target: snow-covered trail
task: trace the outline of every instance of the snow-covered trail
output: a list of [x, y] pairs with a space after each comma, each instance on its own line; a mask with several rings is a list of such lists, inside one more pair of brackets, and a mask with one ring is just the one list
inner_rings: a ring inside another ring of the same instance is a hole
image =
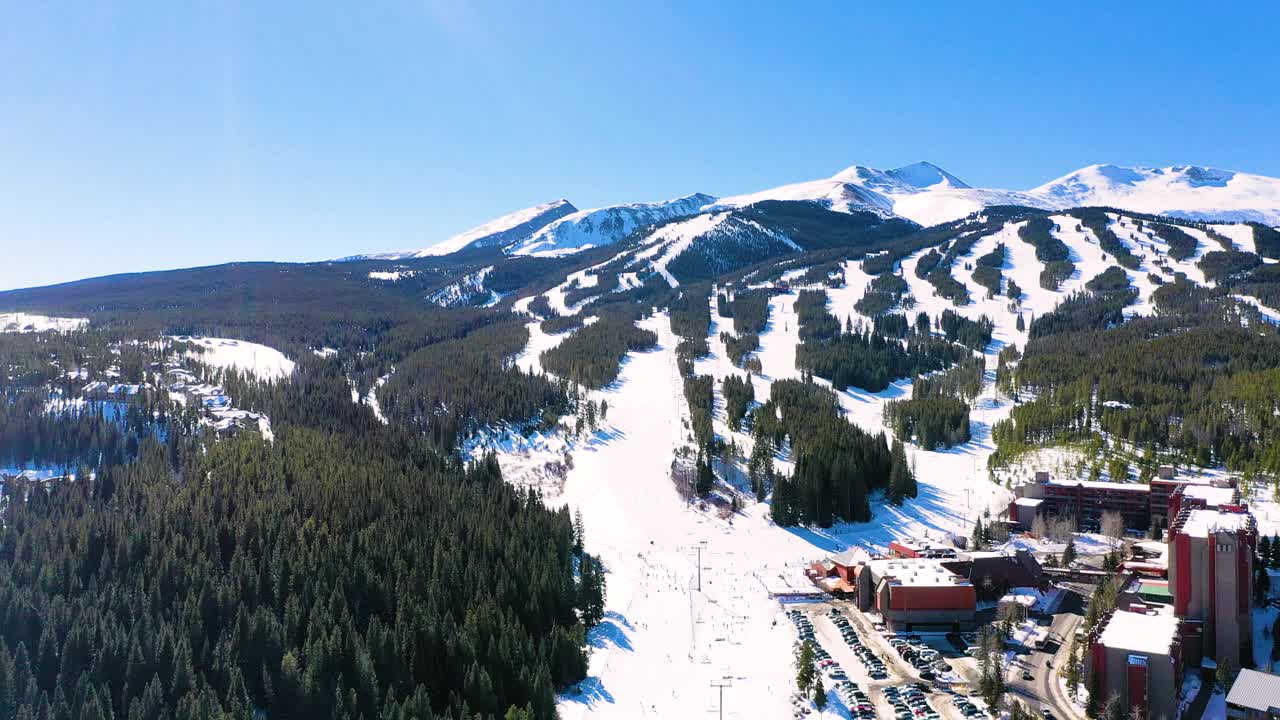
[[[610, 406], [607, 425], [597, 434], [600, 440], [577, 454], [562, 495], [556, 500], [583, 512], [588, 550], [602, 558], [608, 570], [607, 619], [591, 634], [592, 654], [589, 679], [560, 698], [560, 714], [566, 718], [653, 718], [696, 717], [718, 708], [718, 694], [709, 683], [730, 677], [734, 688], [725, 694], [725, 718], [781, 717], [787, 712], [793, 632], [755, 575], [764, 568], [797, 563], [814, 549], [799, 536], [767, 524], [758, 507], [735, 517], [732, 524], [689, 507], [679, 498], [670, 479], [670, 461], [681, 434], [682, 390], [674, 360], [675, 339], [665, 313], [641, 324], [659, 334], [659, 349], [629, 356], [618, 382], [603, 394]], [[698, 587], [698, 546], [702, 547], [701, 591]]]

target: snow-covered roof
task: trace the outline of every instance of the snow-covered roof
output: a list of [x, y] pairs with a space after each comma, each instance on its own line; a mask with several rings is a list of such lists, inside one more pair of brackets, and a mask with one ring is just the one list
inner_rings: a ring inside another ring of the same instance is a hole
[[1042, 499], [1024, 498], [1019, 498], [1014, 501], [1015, 505], [1022, 507], [1029, 507], [1034, 508], [1039, 506], [1044, 502]]
[[1230, 512], [1208, 509], [1194, 509], [1188, 515], [1186, 521], [1182, 524], [1181, 533], [1195, 537], [1208, 537], [1209, 533], [1219, 531], [1233, 532], [1245, 529], [1249, 526], [1251, 517], [1248, 513]]
[[850, 567], [856, 564], [870, 560], [871, 556], [867, 551], [861, 548], [854, 547], [846, 550], [832, 557], [831, 560], [836, 563], [845, 567]]
[[1280, 676], [1249, 669], [1242, 669], [1237, 677], [1226, 698], [1228, 704], [1263, 712], [1280, 710]]
[[1171, 614], [1143, 614], [1117, 610], [1109, 620], [1099, 639], [1102, 644], [1108, 648], [1148, 654], [1163, 655], [1168, 653], [1177, 635], [1179, 620]]
[[928, 559], [891, 559], [871, 561], [868, 565], [876, 577], [888, 579], [899, 585], [918, 586], [946, 586], [969, 585], [968, 580], [960, 577], [943, 565], [943, 561]]
[[1186, 485], [1183, 490], [1183, 496], [1203, 499], [1209, 507], [1214, 508], [1235, 503], [1235, 489], [1230, 487], [1217, 487], [1209, 485]]
[[1033, 607], [1039, 600], [1039, 596], [1027, 594], [1019, 594], [1012, 593], [1004, 595], [998, 603], [1003, 604], [1019, 604], [1029, 608]]

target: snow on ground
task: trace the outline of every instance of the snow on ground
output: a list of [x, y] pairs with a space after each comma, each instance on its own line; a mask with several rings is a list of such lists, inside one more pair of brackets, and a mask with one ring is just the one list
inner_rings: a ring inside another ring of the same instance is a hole
[[63, 466], [35, 463], [28, 463], [21, 465], [0, 466], [0, 476], [14, 477], [19, 476], [32, 481], [42, 481], [65, 477], [72, 481], [76, 479], [76, 465]]
[[[1029, 536], [1015, 536], [996, 549], [1011, 553], [1020, 550], [1027, 550], [1038, 553], [1047, 553], [1060, 554], [1065, 550], [1066, 542], [1055, 542], [1047, 538], [1037, 538]], [[1114, 549], [1115, 542], [1101, 534], [1093, 533], [1075, 533], [1074, 542], [1077, 554], [1082, 556], [1095, 555], [1103, 555]]]
[[[540, 487], [548, 501], [583, 511], [588, 550], [601, 556], [609, 571], [606, 621], [590, 635], [593, 652], [588, 679], [560, 697], [562, 717], [692, 717], [718, 708], [709, 682], [729, 676], [734, 688], [726, 693], [725, 717], [776, 717], [790, 712], [792, 634], [766, 588], [805, 586], [799, 572], [804, 563], [853, 546], [882, 551], [891, 539], [906, 536], [942, 538], [951, 533], [964, 535], [983, 510], [1002, 511], [1011, 495], [1001, 483], [1025, 481], [1042, 468], [1063, 476], [1081, 472], [1079, 453], [1067, 447], [1027, 454], [1022, 464], [989, 476], [985, 463], [994, 449], [990, 427], [1009, 414], [1013, 404], [993, 390], [995, 355], [1008, 343], [1024, 345], [1027, 332], [1016, 330], [1017, 312], [1038, 316], [1113, 263], [1074, 218], [1055, 215], [1058, 236], [1071, 246], [1078, 271], [1056, 292], [1041, 289], [1034, 248], [1017, 237], [1017, 223], [984, 238], [952, 267], [954, 276], [969, 287], [973, 302], [957, 309], [913, 273], [922, 252], [903, 260], [901, 271], [917, 303], [908, 313], [927, 312], [936, 319], [947, 308], [974, 319], [985, 314], [994, 320], [993, 342], [987, 351], [987, 386], [974, 404], [971, 442], [945, 451], [928, 451], [907, 445], [917, 468], [920, 497], [899, 508], [875, 501], [873, 522], [820, 529], [775, 527], [768, 519], [767, 507], [742, 494], [743, 510], [726, 521], [682, 502], [669, 479], [673, 452], [687, 442], [687, 411], [674, 356], [676, 342], [664, 313], [641, 323], [659, 334], [658, 349], [627, 356], [618, 381], [594, 397], [608, 399], [610, 412], [598, 431], [576, 441], [564, 432], [528, 433], [501, 427], [472, 441], [469, 452], [496, 451], [508, 481]], [[794, 363], [798, 332], [793, 294], [771, 297], [769, 324], [760, 336], [761, 373], [752, 377], [757, 402], [767, 400], [773, 380], [800, 376]], [[696, 372], [716, 378], [714, 430], [748, 456], [752, 438], [726, 424], [720, 381], [728, 375], [746, 372], [730, 364], [719, 332], [732, 329], [732, 321], [719, 317], [713, 293], [709, 356], [696, 361]], [[1000, 242], [1009, 250], [1003, 275], [1016, 280], [1026, 294], [1013, 312], [1008, 297], [989, 298], [964, 267]], [[849, 420], [871, 432], [885, 431], [882, 416], [886, 401], [910, 396], [910, 381], [903, 380], [876, 394], [854, 389], [837, 394]], [[1150, 265], [1165, 252], [1152, 238], [1133, 227], [1116, 223], [1113, 230], [1144, 259], [1144, 266], [1127, 274], [1141, 295], [1137, 312], [1150, 312]], [[830, 309], [839, 319], [863, 320], [852, 307], [871, 281], [857, 262], [845, 263], [846, 286], [828, 290]], [[538, 355], [564, 338], [543, 333], [530, 322], [530, 344], [516, 362], [525, 370], [538, 369]], [[587, 288], [599, 283], [589, 267], [546, 294], [553, 308], [565, 314], [582, 310], [564, 307], [564, 291], [572, 282]], [[1075, 541], [1082, 554], [1106, 552], [1106, 539], [1085, 534]], [[1061, 553], [1062, 545], [1018, 538], [1006, 547]], [[717, 465], [717, 470], [736, 487], [744, 486], [739, 469]], [[792, 469], [784, 447], [774, 465], [784, 473]], [[1194, 260], [1169, 264], [1196, 278]], [[701, 590], [697, 578], [697, 549], [703, 542]], [[1266, 523], [1267, 500], [1251, 503]], [[653, 254], [671, 249], [659, 242]], [[788, 273], [794, 283], [804, 269]]]
[[279, 380], [293, 373], [295, 363], [278, 350], [262, 345], [241, 340], [218, 338], [202, 338], [183, 336], [172, 339], [197, 345], [202, 351], [189, 351], [186, 356], [212, 366], [223, 368], [234, 368], [254, 375], [261, 380]]
[[395, 282], [402, 278], [415, 276], [418, 272], [407, 270], [400, 270], [396, 271], [371, 271], [367, 274], [370, 279], [393, 282]]
[[37, 332], [54, 331], [64, 333], [80, 329], [88, 325], [88, 320], [84, 318], [67, 318], [36, 315], [19, 312], [0, 313], [0, 332]]
[[1231, 296], [1235, 299], [1252, 306], [1258, 310], [1263, 319], [1272, 324], [1280, 324], [1280, 312], [1265, 305], [1263, 305], [1259, 299], [1252, 296], [1242, 295], [1237, 294]]
[[[516, 357], [516, 366], [526, 372], [543, 372], [540, 362], [541, 353], [554, 348], [569, 336], [573, 331], [554, 334], [549, 334], [541, 330], [541, 321], [535, 320], [525, 324], [530, 334], [530, 339], [523, 352]], [[590, 324], [599, 318], [593, 316], [585, 320], [584, 324]]]
[[1190, 707], [1198, 696], [1202, 686], [1201, 680], [1198, 671], [1193, 671], [1185, 672], [1179, 696], [1179, 707], [1178, 712], [1179, 716], [1185, 713]]
[[[669, 476], [672, 453], [681, 439], [682, 390], [674, 357], [675, 338], [664, 313], [641, 323], [659, 334], [659, 349], [630, 355], [617, 382], [604, 394], [610, 405], [607, 425], [596, 434], [597, 440], [576, 454], [561, 497], [548, 499], [583, 511], [588, 550], [601, 556], [609, 571], [606, 621], [591, 633], [592, 654], [588, 679], [562, 696], [559, 709], [565, 719], [592, 717], [659, 718], [700, 716], [717, 708], [718, 693], [709, 684], [729, 676], [734, 688], [725, 694], [725, 718], [780, 717], [789, 712], [793, 633], [778, 604], [768, 597], [752, 570], [764, 564], [794, 562], [813, 550], [800, 534], [776, 528], [764, 519], [761, 507], [750, 508], [729, 522], [690, 509], [678, 496]], [[701, 591], [698, 587], [697, 557], [702, 545]]]
[[1224, 720], [1226, 717], [1226, 696], [1222, 693], [1215, 693], [1210, 699], [1206, 707], [1202, 720]]
[[613, 257], [603, 263], [569, 274], [563, 282], [545, 294], [552, 309], [560, 315], [574, 315], [595, 298], [589, 298], [571, 307], [565, 305], [565, 293], [572, 287], [588, 288], [598, 286], [599, 278], [593, 271], [612, 261]]
[[664, 277], [671, 287], [678, 287], [679, 283], [667, 270], [667, 265], [688, 248], [695, 238], [708, 233], [728, 217], [728, 213], [708, 213], [665, 225], [651, 234], [648, 239], [650, 246], [635, 255], [635, 261], [640, 262], [657, 257], [652, 263], [653, 269]]
[[[602, 556], [609, 570], [608, 620], [592, 634], [594, 652], [589, 679], [560, 699], [564, 717], [683, 717], [714, 709], [710, 680], [733, 677], [734, 691], [726, 694], [726, 717], [782, 716], [790, 690], [792, 633], [787, 623], [776, 624], [782, 608], [765, 592], [765, 579], [852, 545], [882, 548], [896, 536], [963, 532], [983, 506], [997, 507], [1008, 500], [1005, 492], [975, 471], [991, 448], [983, 440], [950, 452], [916, 452], [922, 496], [900, 509], [877, 504], [874, 522], [822, 530], [774, 527], [766, 518], [767, 505], [750, 503], [729, 522], [695, 510], [681, 502], [669, 479], [671, 454], [683, 441], [684, 401], [673, 352], [676, 341], [663, 314], [642, 323], [660, 335], [659, 350], [629, 356], [618, 383], [603, 394], [611, 405], [607, 424], [573, 454], [562, 494], [547, 498], [583, 510], [589, 550]], [[790, 307], [794, 295], [771, 300], [772, 317], [759, 353], [765, 372], [754, 380], [758, 399], [766, 399], [773, 378], [795, 377], [796, 322]], [[879, 429], [882, 401], [901, 392], [897, 386], [877, 396], [842, 395], [842, 403], [873, 431]], [[718, 337], [720, 319], [713, 311], [712, 356], [698, 362], [698, 370], [720, 378], [732, 371]], [[745, 448], [747, 435], [727, 431], [717, 388], [717, 429]], [[702, 591], [697, 591], [696, 548], [704, 540]]]
[[[1236, 249], [1248, 252], [1257, 253], [1256, 236], [1251, 226], [1242, 224], [1226, 224], [1212, 226], [1216, 232], [1229, 238]], [[1213, 249], [1220, 249], [1215, 241]]]
[[[1253, 657], [1256, 669], [1267, 672], [1280, 673], [1280, 661], [1272, 660], [1272, 652], [1273, 644], [1278, 640], [1271, 633], [1280, 611], [1273, 607], [1261, 607], [1253, 609]], [[1280, 597], [1280, 571], [1270, 570], [1271, 586], [1271, 597]]]
[[497, 294], [484, 289], [484, 283], [488, 276], [493, 271], [493, 266], [487, 266], [477, 271], [466, 275], [457, 281], [446, 286], [428, 296], [427, 301], [442, 307], [453, 307], [470, 304], [482, 296], [487, 296], [485, 301], [491, 303], [496, 302], [492, 297]]

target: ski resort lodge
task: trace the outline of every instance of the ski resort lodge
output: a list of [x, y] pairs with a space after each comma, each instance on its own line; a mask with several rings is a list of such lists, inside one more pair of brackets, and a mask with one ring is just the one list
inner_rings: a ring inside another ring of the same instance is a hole
[[994, 601], [1013, 588], [1043, 588], [1044, 580], [1040, 565], [1029, 552], [1023, 551], [1010, 555], [995, 552], [963, 553], [942, 543], [916, 540], [897, 540], [889, 544], [889, 557], [873, 559], [861, 550], [850, 551], [810, 566], [810, 576], [818, 585], [831, 592], [850, 596], [861, 610], [878, 613], [893, 631], [929, 629], [950, 631], [974, 628], [978, 598]]
[[1126, 527], [1137, 530], [1147, 530], [1157, 519], [1167, 521], [1177, 515], [1176, 509], [1171, 509], [1174, 496], [1181, 492], [1186, 496], [1205, 500], [1210, 508], [1239, 502], [1235, 487], [1224, 480], [1217, 484], [1195, 479], [1179, 479], [1172, 468], [1162, 467], [1158, 475], [1150, 480], [1151, 484], [1078, 480], [1057, 480], [1044, 471], [1037, 472], [1034, 481], [1015, 488], [1016, 496], [1009, 506], [1009, 519], [1027, 529], [1037, 516], [1075, 516], [1082, 529], [1099, 529], [1103, 512], [1114, 511], [1123, 515]]
[[1182, 625], [1177, 617], [1167, 614], [1117, 610], [1098, 624], [1091, 635], [1090, 650], [1085, 659], [1085, 672], [1097, 678], [1097, 687], [1102, 699], [1117, 694], [1138, 717], [1171, 720], [1177, 716], [1177, 695], [1181, 682], [1183, 667]]
[[1203, 653], [1220, 661], [1228, 658], [1238, 668], [1249, 654], [1252, 626], [1252, 587], [1254, 550], [1258, 539], [1255, 519], [1241, 506], [1208, 510], [1202, 500], [1183, 507], [1171, 525], [1169, 533], [1169, 586], [1173, 601], [1174, 615], [1202, 626]]
[[977, 600], [976, 588], [970, 581], [949, 569], [942, 560], [926, 559], [883, 559], [869, 562], [854, 569], [857, 604], [862, 611], [876, 610], [891, 629], [909, 631], [923, 626], [951, 630], [971, 629], [974, 625]]

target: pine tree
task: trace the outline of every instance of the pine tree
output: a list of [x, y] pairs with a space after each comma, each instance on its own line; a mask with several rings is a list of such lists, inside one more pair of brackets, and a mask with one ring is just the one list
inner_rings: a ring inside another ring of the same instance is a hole
[[889, 487], [889, 497], [891, 502], [896, 505], [901, 505], [904, 499], [908, 497], [914, 497], [913, 488], [914, 484], [902, 442], [895, 438], [891, 453], [891, 465]]
[[581, 508], [575, 509], [573, 526], [574, 532], [574, 555], [582, 556], [585, 540], [585, 528]]
[[[816, 680], [816, 671], [814, 663], [815, 654], [813, 642], [805, 639], [797, 648], [795, 655], [796, 677], [797, 686], [801, 694], [808, 695]], [[817, 684], [821, 685], [820, 680]]]
[[985, 536], [981, 519], [980, 518], [975, 520], [975, 522], [971, 537], [972, 550], [977, 551], [982, 550], [984, 546], [984, 540]]
[[825, 710], [828, 703], [828, 699], [826, 690], [820, 678], [815, 678], [812, 691], [812, 699], [815, 706], [819, 713]]
[[1074, 534], [1068, 541], [1062, 555], [1062, 565], [1065, 567], [1070, 567], [1075, 561], [1077, 557], [1077, 553], [1074, 542]]
[[1066, 669], [1065, 669], [1068, 693], [1073, 702], [1078, 699], [1079, 686], [1081, 678], [1081, 668], [1079, 643], [1073, 638]]
[[1218, 663], [1215, 675], [1215, 685], [1218, 692], [1224, 693], [1228, 691], [1234, 682], [1236, 674], [1236, 669], [1230, 658], [1221, 658]]
[[606, 582], [603, 569], [598, 559], [584, 552], [580, 559], [579, 606], [583, 624], [588, 628], [595, 627], [603, 620]]
[[25, 643], [19, 641], [14, 659], [14, 678], [13, 682], [16, 696], [15, 703], [19, 705], [29, 705], [33, 703], [37, 695], [36, 690], [36, 682]]

